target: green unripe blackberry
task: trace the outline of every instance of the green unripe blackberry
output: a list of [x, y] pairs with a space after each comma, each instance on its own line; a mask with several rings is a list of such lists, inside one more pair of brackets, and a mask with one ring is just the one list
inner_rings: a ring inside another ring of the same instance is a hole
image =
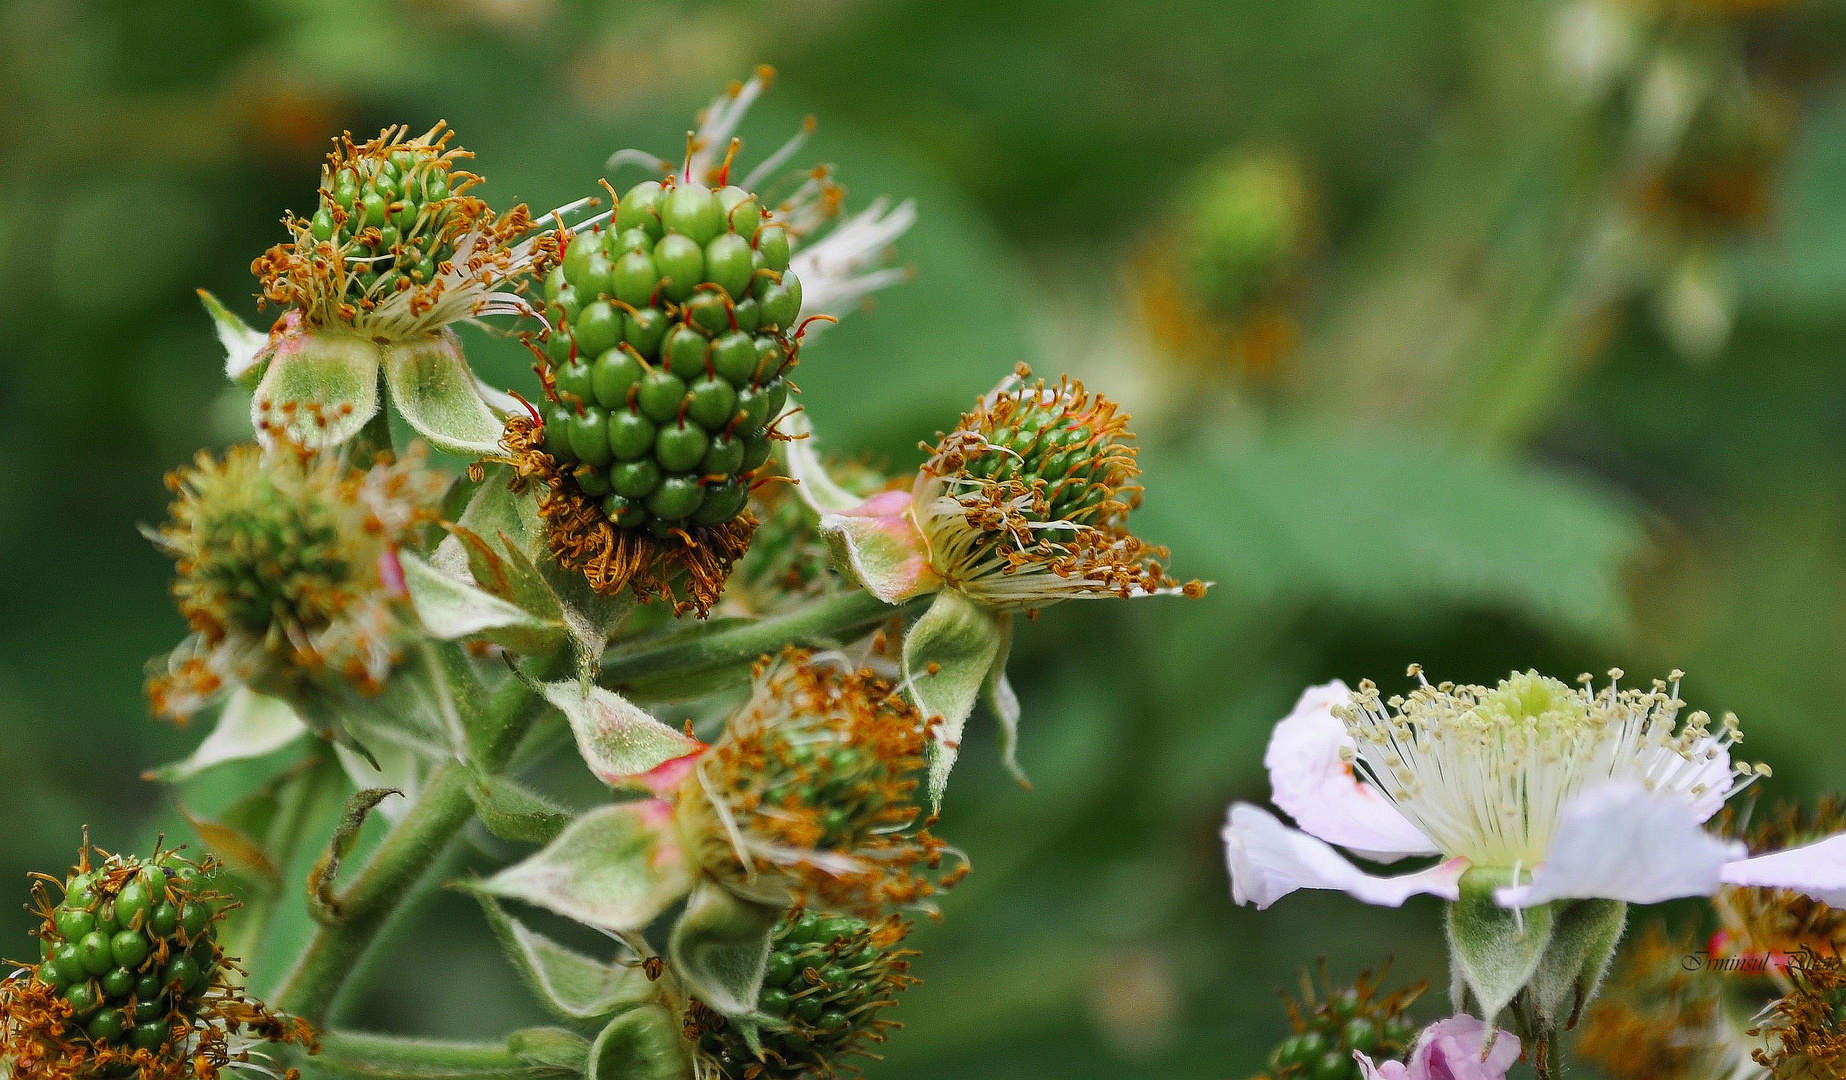
[[[1323, 998], [1316, 995], [1311, 981], [1305, 1000], [1287, 1000], [1293, 1033], [1276, 1046], [1269, 1057], [1269, 1080], [1360, 1080], [1362, 1073], [1352, 1054], [1357, 1050], [1375, 1061], [1404, 1058], [1411, 1049], [1416, 1030], [1406, 1011], [1423, 989], [1421, 985], [1380, 997], [1377, 992], [1380, 979], [1367, 971], [1355, 985], [1334, 990], [1329, 985]], [[1324, 970], [1321, 981], [1327, 982]]]
[[52, 988], [70, 1004], [73, 1014], [62, 1037], [101, 1048], [121, 1051], [164, 1044], [171, 1015], [189, 1018], [199, 1013], [223, 958], [215, 939], [215, 927], [230, 898], [209, 888], [205, 870], [169, 852], [149, 861], [133, 856], [108, 856], [99, 867], [75, 872], [65, 881], [63, 898], [54, 905], [41, 887], [40, 894], [45, 920], [38, 932], [48, 956], [34, 971], [34, 979]]
[[894, 916], [874, 922], [840, 916], [824, 917], [798, 909], [777, 926], [756, 1012], [764, 1054], [754, 1055], [735, 1026], [708, 1012], [699, 1012], [699, 1049], [730, 1075], [779, 1080], [825, 1075], [884, 1036], [893, 1023], [878, 1014], [897, 1003], [895, 995], [917, 981], [907, 974], [914, 952], [900, 947], [910, 927]]
[[619, 496], [617, 528], [664, 536], [676, 529], [720, 527], [738, 519], [747, 508], [750, 474], [768, 458], [769, 429], [789, 398], [785, 372], [794, 363], [800, 286], [788, 267], [788, 230], [771, 222], [755, 195], [733, 185], [714, 190], [684, 176], [635, 185], [619, 198], [611, 222], [571, 237], [560, 266], [543, 282], [551, 333], [545, 349], [552, 398], [564, 407], [550, 411], [543, 439], [558, 473], [569, 478], [599, 506]]

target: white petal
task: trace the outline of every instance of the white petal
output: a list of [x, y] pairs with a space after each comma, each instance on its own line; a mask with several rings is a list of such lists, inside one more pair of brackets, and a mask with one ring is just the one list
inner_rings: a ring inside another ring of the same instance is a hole
[[1240, 802], [1231, 807], [1223, 833], [1234, 901], [1266, 908], [1282, 896], [1302, 888], [1337, 889], [1373, 905], [1399, 907], [1411, 896], [1425, 893], [1451, 900], [1458, 898], [1458, 880], [1468, 863], [1456, 858], [1418, 872], [1395, 877], [1367, 875], [1323, 841], [1290, 828], [1261, 808]]
[[1829, 906], [1846, 908], [1846, 834], [1839, 834], [1816, 843], [1733, 862], [1723, 868], [1722, 878], [1727, 884], [1787, 889], [1803, 893]]
[[1528, 884], [1497, 889], [1498, 902], [1507, 907], [1528, 907], [1563, 898], [1602, 898], [1644, 904], [1682, 897], [1714, 895], [1725, 864], [1742, 856], [1744, 845], [1706, 833], [1696, 815], [1696, 806], [1686, 796], [1668, 791], [1650, 791], [1638, 783], [1610, 783], [1580, 793], [1565, 804], [1545, 861], [1539, 866]]
[[1272, 784], [1272, 801], [1308, 833], [1375, 861], [1390, 862], [1409, 855], [1431, 855], [1440, 853], [1372, 784], [1357, 777], [1340, 753], [1354, 744], [1344, 725], [1330, 710], [1351, 700], [1346, 684], [1336, 680], [1305, 690], [1290, 715], [1276, 725], [1264, 759]]

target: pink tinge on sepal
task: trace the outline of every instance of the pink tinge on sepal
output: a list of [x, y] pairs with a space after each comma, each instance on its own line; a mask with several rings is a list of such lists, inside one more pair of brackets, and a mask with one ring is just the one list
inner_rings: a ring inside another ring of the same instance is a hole
[[[696, 749], [686, 754], [666, 760], [634, 778], [634, 782], [657, 796], [664, 797], [677, 789], [709, 749], [708, 744], [698, 743]], [[667, 807], [669, 815], [672, 807]]]
[[409, 596], [402, 566], [395, 548], [387, 547], [379, 555], [377, 561], [377, 569], [381, 580], [389, 592], [401, 598]]
[[823, 517], [822, 527], [847, 549], [845, 554], [862, 585], [886, 603], [896, 603], [928, 591], [939, 584], [921, 533], [911, 518], [912, 498], [908, 491], [890, 490], [877, 493], [853, 508]]
[[903, 518], [907, 513], [912, 503], [911, 493], [903, 490], [887, 490], [875, 494], [857, 506], [841, 512], [840, 516], [882, 518]]

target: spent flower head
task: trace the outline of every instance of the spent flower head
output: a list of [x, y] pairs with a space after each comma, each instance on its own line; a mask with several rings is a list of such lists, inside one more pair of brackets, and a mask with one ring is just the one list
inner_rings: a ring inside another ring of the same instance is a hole
[[516, 292], [502, 289], [554, 256], [556, 242], [549, 233], [534, 234], [536, 222], [523, 204], [499, 215], [469, 192], [482, 178], [456, 166], [473, 155], [450, 144], [453, 133], [440, 123], [421, 135], [413, 136], [397, 125], [360, 144], [348, 133], [337, 139], [323, 169], [316, 210], [306, 219], [292, 214], [284, 221], [293, 239], [272, 248], [253, 264], [265, 299], [298, 314], [301, 329], [346, 329], [365, 337], [395, 341], [428, 334], [454, 323], [485, 316], [530, 314], [531, 306]]
[[10, 1060], [19, 1075], [44, 1080], [96, 1080], [133, 1077], [137, 1080], [215, 1080], [224, 1070], [240, 1068], [277, 1076], [259, 1047], [265, 1043], [301, 1043], [313, 1049], [314, 1036], [307, 1024], [276, 1015], [238, 989], [233, 960], [218, 946], [216, 928], [231, 900], [208, 885], [217, 865], [209, 859], [199, 864], [158, 848], [150, 859], [103, 853], [85, 843], [79, 862], [64, 880], [34, 874], [33, 908], [39, 916], [40, 959], [0, 983], [0, 1059]]
[[931, 835], [916, 800], [929, 726], [890, 680], [866, 668], [854, 668], [844, 656], [789, 649], [776, 660], [759, 663], [751, 699], [730, 719], [724, 736], [697, 763], [681, 789], [682, 812], [689, 807], [696, 825], [686, 831], [702, 838], [699, 858], [709, 871], [742, 890], [783, 891], [834, 910], [871, 916], [890, 907], [918, 905], [965, 874], [965, 865], [943, 870], [951, 850]]
[[996, 609], [1023, 609], [1081, 596], [1132, 596], [1179, 592], [1202, 595], [1201, 583], [1180, 584], [1165, 573], [1166, 549], [1147, 545], [1126, 529], [1126, 517], [1141, 499], [1132, 433], [1116, 404], [1066, 377], [1054, 385], [1030, 381], [1030, 371], [1022, 364], [932, 447], [915, 484], [910, 512], [926, 546], [930, 565], [947, 586]]
[[146, 534], [178, 564], [173, 593], [192, 633], [149, 680], [148, 693], [155, 713], [184, 720], [224, 688], [241, 685], [291, 701], [312, 721], [323, 714], [314, 702], [345, 693], [376, 695], [417, 629], [396, 550], [436, 517], [448, 477], [426, 468], [420, 444], [400, 459], [381, 457], [369, 468], [357, 468], [336, 451], [309, 452], [284, 444], [268, 449], [246, 444], [232, 448], [221, 460], [205, 453], [167, 478], [176, 497], [168, 524]]
[[907, 973], [915, 951], [901, 947], [911, 925], [894, 915], [871, 921], [795, 908], [776, 926], [753, 1023], [761, 1028], [748, 1038], [740, 1025], [694, 1002], [687, 1014], [686, 1034], [726, 1080], [795, 1080], [859, 1075], [852, 1058], [878, 1059], [869, 1047], [885, 1040], [888, 1031], [901, 1025], [881, 1014], [898, 1003], [896, 995], [918, 981]]
[[1803, 965], [1792, 972], [1792, 989], [1768, 1008], [1766, 1022], [1749, 1033], [1765, 1037], [1769, 1047], [1754, 1051], [1754, 1061], [1768, 1068], [1774, 1080], [1828, 1080], [1846, 1075], [1846, 966], [1837, 955], [1811, 965]]

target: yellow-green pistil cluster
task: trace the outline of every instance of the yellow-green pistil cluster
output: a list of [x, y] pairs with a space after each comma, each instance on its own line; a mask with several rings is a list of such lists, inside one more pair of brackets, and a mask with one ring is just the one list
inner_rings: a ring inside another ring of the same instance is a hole
[[795, 360], [802, 285], [789, 270], [790, 237], [749, 192], [732, 185], [713, 190], [696, 181], [672, 178], [638, 184], [620, 197], [609, 225], [577, 233], [544, 287], [553, 329], [547, 344], [552, 404], [545, 417], [545, 447], [581, 493], [597, 502], [614, 525], [665, 539], [676, 530], [721, 526], [738, 518], [748, 503], [750, 480], [770, 455], [770, 427], [786, 405], [790, 388], [782, 375]]

